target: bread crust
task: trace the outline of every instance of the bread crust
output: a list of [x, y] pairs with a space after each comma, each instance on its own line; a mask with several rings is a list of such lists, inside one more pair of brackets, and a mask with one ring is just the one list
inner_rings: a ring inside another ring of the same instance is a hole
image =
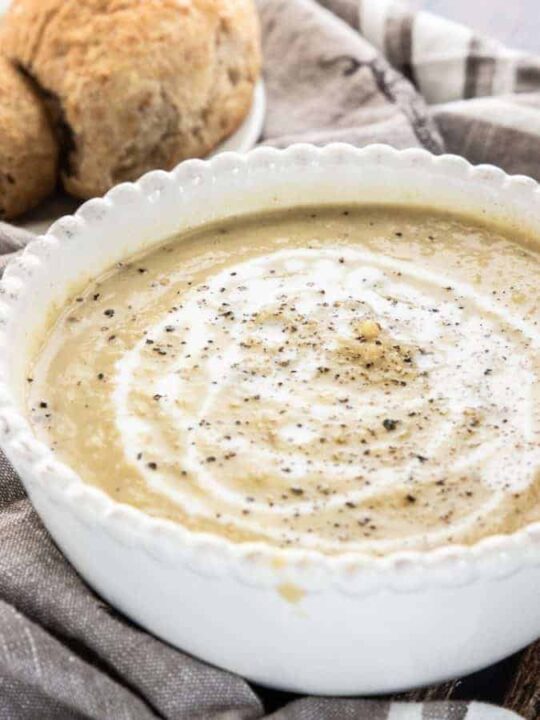
[[3, 23], [0, 40], [5, 53], [23, 67], [43, 91], [65, 151], [62, 172], [64, 187], [75, 196], [86, 198], [102, 194], [118, 182], [134, 179], [153, 168], [169, 169], [185, 158], [204, 156], [238, 127], [250, 108], [254, 86], [260, 70], [260, 49], [258, 17], [252, 0], [81, 0], [15, 0]]
[[13, 219], [37, 205], [55, 189], [58, 169], [58, 150], [56, 141], [46, 113], [30, 82], [4, 58], [0, 57], [0, 219]]

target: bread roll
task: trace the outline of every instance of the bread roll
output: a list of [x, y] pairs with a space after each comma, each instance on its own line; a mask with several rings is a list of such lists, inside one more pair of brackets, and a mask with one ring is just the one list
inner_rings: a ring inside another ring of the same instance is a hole
[[65, 189], [82, 199], [101, 194], [118, 182], [135, 179], [153, 168], [169, 169], [185, 158], [203, 156], [236, 129], [249, 110], [260, 67], [259, 31], [256, 11], [252, 0], [15, 0], [4, 19], [0, 41], [5, 52], [32, 77], [46, 99], [64, 149], [62, 172]]
[[54, 190], [57, 179], [58, 157], [58, 148], [44, 108], [28, 80], [6, 60], [0, 57], [0, 219], [13, 219], [36, 205]]

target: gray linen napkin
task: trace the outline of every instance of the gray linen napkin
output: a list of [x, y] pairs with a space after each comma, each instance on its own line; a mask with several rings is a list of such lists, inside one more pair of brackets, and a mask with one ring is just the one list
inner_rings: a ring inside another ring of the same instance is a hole
[[[409, 14], [400, 4], [383, 0], [258, 0], [263, 26], [268, 109], [263, 141], [279, 147], [301, 139], [322, 144], [336, 139], [360, 145], [384, 141], [399, 147], [425, 147], [437, 153], [447, 148], [473, 159], [494, 162], [508, 170], [540, 176], [540, 61], [473, 35], [469, 30], [430, 16]], [[265, 717], [265, 692], [251, 688], [244, 680], [209, 666], [175, 650], [142, 631], [101, 601], [84, 583], [53, 544], [30, 505], [18, 479], [4, 458], [0, 458], [0, 720], [110, 720], [174, 720], [245, 720]], [[292, 702], [267, 717], [279, 720], [510, 720], [515, 714], [476, 703], [436, 703], [421, 705], [360, 700], [303, 698]], [[27, 243], [31, 234], [0, 222], [0, 254], [4, 260]], [[439, 56], [440, 38], [444, 37], [445, 57]]]

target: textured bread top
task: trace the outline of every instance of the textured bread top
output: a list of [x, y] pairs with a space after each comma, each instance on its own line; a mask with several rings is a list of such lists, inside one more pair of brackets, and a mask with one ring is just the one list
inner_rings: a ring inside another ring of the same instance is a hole
[[58, 151], [55, 139], [44, 108], [39, 97], [35, 93], [29, 81], [7, 61], [0, 57], [0, 218], [11, 219], [33, 207], [54, 190], [57, 175]]
[[134, 179], [150, 169], [159, 168], [169, 169], [185, 158], [202, 156], [235, 130], [248, 112], [260, 67], [258, 15], [251, 0], [82, 0], [16, 0], [4, 19], [1, 40], [5, 53], [24, 68], [35, 81], [47, 101], [64, 149], [63, 178], [67, 190], [82, 198], [101, 194], [118, 182]]

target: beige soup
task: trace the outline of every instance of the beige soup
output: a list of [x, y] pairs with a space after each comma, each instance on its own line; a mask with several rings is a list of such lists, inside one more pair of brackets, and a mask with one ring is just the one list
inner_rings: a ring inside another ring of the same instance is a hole
[[50, 329], [29, 376], [29, 411], [36, 430], [84, 480], [142, 511], [238, 541], [260, 541], [333, 553], [355, 550], [381, 555], [404, 548], [425, 549], [452, 543], [471, 543], [498, 532], [510, 532], [540, 518], [539, 338], [540, 254], [521, 237], [511, 237], [500, 229], [441, 214], [382, 206], [300, 210], [232, 220], [187, 234], [115, 268], [71, 300]]

